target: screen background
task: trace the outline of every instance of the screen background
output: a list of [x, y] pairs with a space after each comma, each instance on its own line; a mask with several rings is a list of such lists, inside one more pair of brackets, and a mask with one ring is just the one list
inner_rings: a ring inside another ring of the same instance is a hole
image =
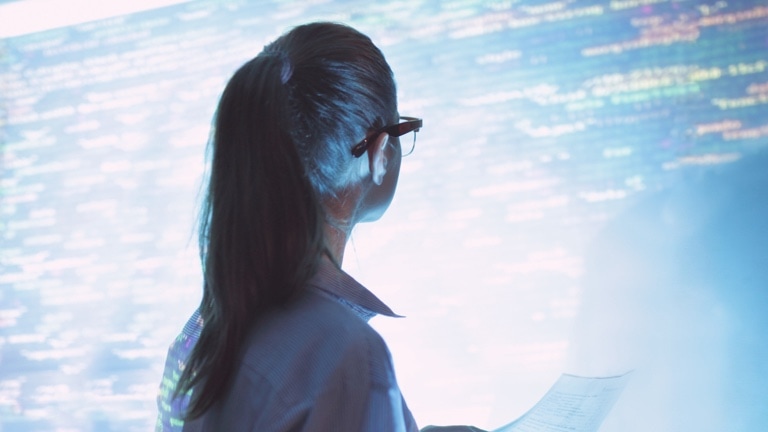
[[200, 300], [200, 273], [194, 229], [211, 116], [230, 73], [291, 26], [313, 20], [338, 20], [360, 29], [382, 48], [396, 75], [400, 113], [425, 118], [414, 153], [403, 160], [399, 188], [390, 210], [379, 222], [358, 226], [347, 249], [344, 267], [406, 319], [375, 318], [372, 323], [390, 345], [402, 391], [419, 424], [470, 424], [490, 428], [506, 423], [529, 409], [564, 370], [571, 326], [579, 310], [583, 250], [603, 224], [643, 194], [681, 182], [688, 167], [727, 163], [768, 146], [768, 7], [757, 1], [714, 2], [645, 0], [531, 2], [503, 1], [311, 1], [250, 2], [233, 0], [189, 2], [60, 27], [4, 35], [0, 45], [0, 420], [3, 430], [149, 430], [154, 423], [156, 395], [167, 347]]

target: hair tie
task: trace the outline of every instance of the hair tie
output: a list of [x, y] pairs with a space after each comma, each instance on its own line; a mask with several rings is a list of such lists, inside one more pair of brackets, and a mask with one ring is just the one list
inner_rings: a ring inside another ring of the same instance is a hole
[[292, 76], [293, 70], [293, 66], [287, 54], [282, 51], [278, 50], [269, 50], [264, 52], [270, 56], [276, 57], [281, 63], [280, 78], [282, 84], [286, 84]]

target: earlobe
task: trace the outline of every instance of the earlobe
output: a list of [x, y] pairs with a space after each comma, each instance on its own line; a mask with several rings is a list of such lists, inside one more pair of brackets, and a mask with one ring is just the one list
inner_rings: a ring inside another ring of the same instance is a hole
[[388, 135], [385, 133], [381, 133], [368, 149], [369, 164], [369, 168], [373, 182], [377, 185], [381, 185], [387, 170], [388, 161], [385, 150], [388, 139]]

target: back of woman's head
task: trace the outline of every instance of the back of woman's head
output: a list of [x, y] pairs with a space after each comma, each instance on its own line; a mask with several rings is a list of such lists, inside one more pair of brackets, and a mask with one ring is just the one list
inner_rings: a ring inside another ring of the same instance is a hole
[[287, 126], [307, 174], [316, 191], [323, 197], [333, 195], [353, 180], [356, 173], [351, 171], [351, 147], [362, 139], [368, 131], [394, 122], [397, 118], [396, 93], [392, 72], [383, 55], [368, 37], [347, 26], [328, 23], [314, 23], [298, 27], [267, 46], [259, 57], [275, 57], [281, 62], [281, 79], [288, 101]]
[[200, 314], [205, 324], [177, 387], [177, 395], [194, 390], [187, 416], [196, 418], [217, 401], [228, 388], [241, 342], [252, 323], [262, 312], [290, 301], [299, 294], [304, 284], [315, 272], [323, 254], [327, 253], [324, 235], [325, 214], [322, 203], [360, 178], [350, 149], [370, 131], [393, 121], [397, 115], [395, 86], [392, 73], [382, 54], [366, 36], [347, 26], [329, 23], [315, 23], [297, 27], [265, 47], [263, 52], [237, 70], [225, 88], [217, 109], [212, 142], [212, 159], [207, 197], [201, 213], [200, 242], [205, 284]]

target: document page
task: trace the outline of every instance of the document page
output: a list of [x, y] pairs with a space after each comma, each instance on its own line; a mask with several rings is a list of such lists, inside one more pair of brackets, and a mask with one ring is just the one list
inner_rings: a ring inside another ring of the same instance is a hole
[[492, 432], [596, 432], [624, 388], [629, 376], [629, 372], [619, 376], [609, 377], [583, 377], [567, 374], [563, 374], [553, 386], [533, 408], [517, 420]]

